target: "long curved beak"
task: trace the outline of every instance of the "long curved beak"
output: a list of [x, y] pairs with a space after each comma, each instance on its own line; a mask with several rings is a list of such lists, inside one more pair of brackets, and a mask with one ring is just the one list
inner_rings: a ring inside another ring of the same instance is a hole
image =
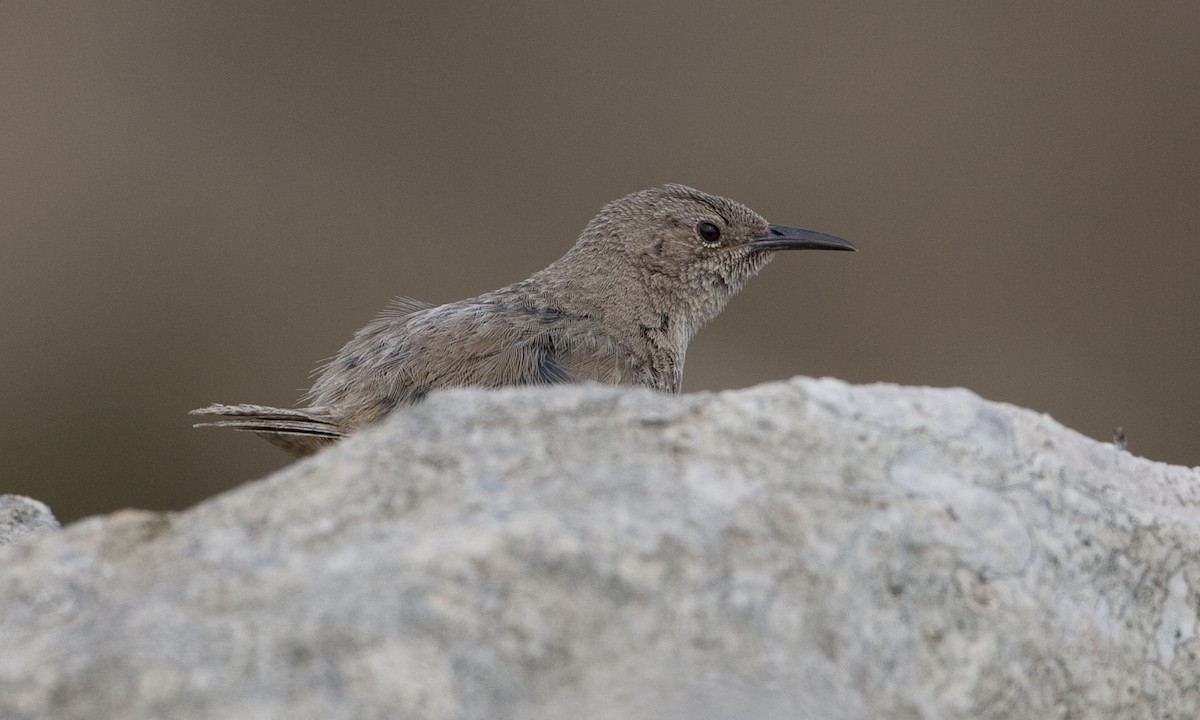
[[763, 237], [752, 240], [746, 245], [751, 249], [763, 251], [806, 249], [856, 251], [855, 247], [848, 241], [834, 236], [812, 230], [772, 224], [769, 228], [769, 234]]

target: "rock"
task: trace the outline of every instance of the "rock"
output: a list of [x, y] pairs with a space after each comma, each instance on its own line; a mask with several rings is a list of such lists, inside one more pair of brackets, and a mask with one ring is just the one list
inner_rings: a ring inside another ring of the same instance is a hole
[[742, 718], [1180, 718], [1200, 716], [1200, 562], [1200, 471], [1151, 462], [1081, 436], [1040, 414], [982, 400], [969, 392], [800, 379], [733, 392], [675, 397], [596, 386], [444, 392], [304, 462], [176, 514], [129, 511], [87, 520], [0, 551], [0, 718], [27, 718]]
[[59, 528], [59, 524], [48, 507], [42, 502], [23, 496], [11, 494], [0, 495], [0, 548], [16, 543], [23, 538]]

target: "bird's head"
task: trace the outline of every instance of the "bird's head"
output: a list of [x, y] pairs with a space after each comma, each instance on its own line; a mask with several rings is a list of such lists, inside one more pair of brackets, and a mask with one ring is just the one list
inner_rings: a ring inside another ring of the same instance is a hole
[[613, 282], [634, 282], [695, 329], [717, 314], [741, 287], [770, 261], [776, 251], [798, 249], [855, 250], [846, 240], [810, 230], [773, 224], [743, 204], [678, 184], [670, 184], [630, 194], [606, 205], [582, 233], [574, 251], [580, 260], [587, 257], [594, 273], [613, 273]]

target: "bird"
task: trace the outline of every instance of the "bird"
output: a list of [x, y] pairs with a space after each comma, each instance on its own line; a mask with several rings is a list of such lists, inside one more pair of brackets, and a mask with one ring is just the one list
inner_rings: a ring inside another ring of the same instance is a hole
[[470, 299], [436, 305], [401, 297], [352, 337], [330, 361], [316, 371], [317, 379], [298, 408], [213, 404], [190, 413], [220, 418], [195, 425], [253, 432], [296, 457], [307, 456], [403, 407], [419, 403], [433, 390], [457, 387], [495, 387], [592, 382], [621, 386], [643, 386], [674, 395], [681, 391], [686, 350], [690, 339], [780, 251], [802, 249], [853, 251], [857, 248], [844, 239], [811, 230], [773, 224], [743, 204], [677, 183], [631, 193], [604, 206], [561, 258], [526, 279]]

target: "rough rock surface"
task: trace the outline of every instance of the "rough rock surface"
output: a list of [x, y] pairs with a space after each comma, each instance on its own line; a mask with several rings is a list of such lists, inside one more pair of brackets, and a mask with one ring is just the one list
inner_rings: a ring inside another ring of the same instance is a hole
[[23, 496], [11, 494], [0, 495], [0, 547], [10, 545], [28, 536], [38, 534], [59, 528], [59, 524], [48, 507], [42, 502]]
[[1200, 471], [1151, 462], [1083, 437], [1040, 414], [982, 400], [967, 391], [848, 385], [837, 381], [800, 379], [734, 392], [676, 397], [595, 387], [443, 393], [306, 461], [177, 514], [128, 511], [89, 520], [0, 550], [0, 712], [2, 718], [654, 718], [1191, 718], [1200, 716]]

